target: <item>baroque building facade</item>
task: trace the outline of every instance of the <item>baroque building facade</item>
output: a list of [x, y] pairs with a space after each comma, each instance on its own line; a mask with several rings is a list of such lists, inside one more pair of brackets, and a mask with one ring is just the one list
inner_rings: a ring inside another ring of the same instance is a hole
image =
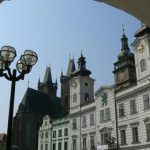
[[[64, 118], [54, 119], [50, 126], [56, 125], [58, 131], [66, 127], [68, 131], [68, 137], [66, 137], [66, 142], [65, 150], [83, 150], [106, 149], [139, 150], [150, 150], [150, 76], [150, 28], [144, 26], [135, 33], [135, 41], [130, 45], [134, 48], [134, 53], [130, 51], [128, 44], [128, 39], [123, 31], [121, 42], [122, 46], [116, 62], [114, 64], [113, 74], [114, 73], [115, 84], [108, 86], [101, 86], [94, 94], [94, 82], [95, 80], [90, 77], [91, 72], [86, 67], [86, 61], [82, 54], [78, 61], [78, 67], [76, 70], [75, 66], [74, 59], [69, 60], [67, 75], [61, 74], [61, 91], [62, 105], [68, 120], [63, 122]], [[55, 145], [51, 144], [51, 150], [63, 150], [64, 148], [63, 140], [56, 139], [56, 141], [52, 134], [49, 141], [55, 141]], [[39, 142], [40, 140], [40, 134], [45, 131], [41, 126], [39, 133]], [[48, 150], [46, 149], [40, 149], [40, 143], [38, 150]], [[51, 128], [53, 133], [55, 129]], [[63, 135], [61, 139], [65, 139]]]

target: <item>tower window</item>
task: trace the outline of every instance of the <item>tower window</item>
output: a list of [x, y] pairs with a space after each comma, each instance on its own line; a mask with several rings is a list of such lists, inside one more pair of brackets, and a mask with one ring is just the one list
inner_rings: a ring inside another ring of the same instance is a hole
[[88, 102], [89, 100], [89, 94], [87, 93], [85, 93], [85, 101]]
[[65, 107], [68, 107], [69, 103], [68, 104], [69, 98], [67, 94], [65, 97]]
[[77, 97], [76, 93], [74, 94], [73, 95], [73, 102], [76, 102], [77, 101]]
[[141, 72], [144, 72], [146, 69], [146, 60], [144, 59], [143, 58], [140, 62]]
[[86, 81], [85, 86], [88, 86], [88, 83]]

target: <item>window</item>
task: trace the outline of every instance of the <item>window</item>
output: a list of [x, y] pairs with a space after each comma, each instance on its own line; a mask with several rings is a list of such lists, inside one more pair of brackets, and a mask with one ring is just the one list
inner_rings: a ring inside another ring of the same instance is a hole
[[89, 94], [87, 93], [85, 93], [85, 101], [88, 102], [89, 100]]
[[84, 137], [83, 140], [83, 150], [86, 150], [86, 137]]
[[119, 104], [119, 117], [121, 117], [125, 116], [124, 109], [124, 104], [122, 103], [123, 104]]
[[94, 113], [90, 114], [90, 124], [91, 126], [94, 125]]
[[64, 150], [67, 150], [68, 148], [68, 142], [66, 140], [64, 143]]
[[69, 98], [67, 94], [65, 97], [65, 104], [64, 102], [66, 108], [67, 107], [69, 106]]
[[146, 124], [146, 128], [147, 136], [147, 141], [150, 141], [150, 124]]
[[53, 150], [56, 150], [56, 145], [57, 144], [53, 143]]
[[100, 122], [104, 122], [105, 121], [104, 116], [104, 110], [100, 110]]
[[41, 144], [41, 150], [43, 150], [43, 144]]
[[105, 108], [107, 109], [100, 110], [100, 121], [101, 123], [106, 121], [110, 121], [111, 119], [110, 112], [110, 108]]
[[132, 114], [136, 113], [136, 101], [134, 100], [130, 100], [130, 114]]
[[133, 127], [132, 130], [133, 142], [134, 143], [138, 143], [139, 142], [138, 139], [138, 127]]
[[64, 136], [68, 136], [68, 129], [66, 127], [64, 130]]
[[88, 83], [86, 81], [85, 86], [88, 86]]
[[44, 133], [41, 133], [41, 139], [45, 138], [44, 137]]
[[56, 131], [53, 131], [53, 138], [56, 138]]
[[101, 145], [107, 145], [108, 138], [112, 137], [111, 136], [110, 132], [103, 132], [105, 133], [101, 133]]
[[76, 102], [77, 100], [77, 95], [75, 94], [73, 94], [73, 102]]
[[82, 119], [82, 127], [85, 128], [87, 126], [86, 121], [86, 116], [83, 116]]
[[45, 144], [45, 150], [48, 150], [48, 144]]
[[76, 119], [73, 119], [72, 126], [73, 131], [74, 130], [78, 128], [77, 127]]
[[144, 72], [146, 69], [146, 60], [144, 59], [143, 58], [140, 62], [141, 72]]
[[77, 150], [77, 144], [76, 139], [73, 139], [73, 150]]
[[106, 115], [106, 119], [104, 120], [109, 121], [110, 119], [110, 108], [106, 108], [105, 111]]
[[58, 143], [58, 150], [61, 150], [61, 143]]
[[45, 133], [45, 138], [48, 138], [48, 132]]
[[90, 136], [90, 142], [91, 150], [94, 150], [95, 148], [95, 143], [94, 136]]
[[120, 131], [121, 143], [121, 145], [125, 145], [126, 143], [126, 133], [125, 129], [124, 129]]
[[61, 128], [58, 132], [58, 137], [62, 137], [62, 131]]
[[143, 95], [144, 110], [145, 110], [150, 108], [149, 95], [150, 94], [147, 94]]
[[47, 126], [47, 121], [45, 121], [45, 126]]

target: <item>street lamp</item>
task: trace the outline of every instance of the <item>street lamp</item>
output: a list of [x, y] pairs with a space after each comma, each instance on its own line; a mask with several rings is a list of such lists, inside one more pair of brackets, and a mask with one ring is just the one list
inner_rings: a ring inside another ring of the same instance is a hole
[[[109, 150], [111, 150], [112, 146], [115, 142], [116, 138], [114, 137], [110, 137], [107, 139], [108, 149]], [[118, 150], [118, 149], [117, 148], [117, 150]]]
[[[7, 133], [7, 137], [6, 150], [11, 150], [11, 147], [12, 129], [13, 111], [14, 105], [15, 87], [16, 81], [23, 80], [25, 75], [31, 71], [33, 65], [37, 63], [38, 58], [37, 54], [31, 50], [25, 50], [23, 55], [21, 55], [20, 60], [16, 62], [18, 63], [16, 65], [17, 70], [15, 69], [11, 72], [10, 67], [9, 69], [10, 66], [17, 54], [16, 55], [16, 51], [13, 47], [9, 46], [3, 46], [0, 50], [0, 77], [4, 77], [12, 83], [11, 86], [10, 103], [9, 109], [8, 122]], [[17, 71], [18, 69], [19, 74], [17, 77]]]

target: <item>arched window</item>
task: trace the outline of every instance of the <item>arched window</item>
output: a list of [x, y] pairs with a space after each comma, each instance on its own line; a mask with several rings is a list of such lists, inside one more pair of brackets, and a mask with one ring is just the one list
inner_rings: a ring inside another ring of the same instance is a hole
[[140, 62], [141, 72], [145, 71], [146, 69], [146, 60], [144, 59], [143, 58]]
[[85, 101], [88, 102], [89, 100], [89, 94], [87, 93], [85, 93]]

